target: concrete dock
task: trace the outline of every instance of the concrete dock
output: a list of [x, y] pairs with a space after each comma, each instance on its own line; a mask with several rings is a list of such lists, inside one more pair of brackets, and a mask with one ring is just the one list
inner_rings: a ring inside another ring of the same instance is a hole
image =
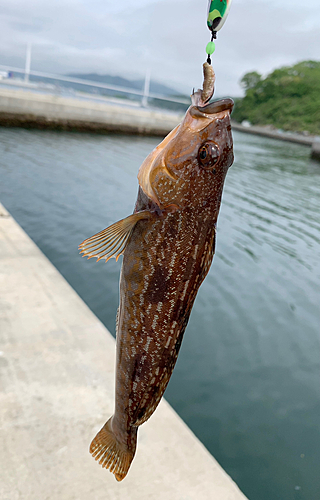
[[245, 496], [164, 399], [150, 420], [140, 428], [137, 453], [127, 477], [118, 484], [112, 474], [99, 466], [88, 452], [89, 443], [96, 433], [113, 412], [114, 398], [114, 363], [115, 345], [113, 337], [0, 203], [0, 420], [1, 424], [0, 453], [0, 500], [7, 500], [153, 500], [245, 500]]
[[137, 134], [165, 136], [169, 132], [181, 121], [183, 114], [160, 109], [145, 108], [131, 104], [129, 100], [126, 104], [113, 102], [116, 100], [98, 99], [91, 96], [86, 98], [62, 96], [55, 94], [44, 93], [18, 89], [4, 88], [0, 87], [0, 125], [7, 126], [18, 126], [31, 128], [104, 132], [132, 133]]
[[266, 127], [262, 126], [255, 126], [253, 125], [249, 126], [245, 126], [239, 123], [232, 121], [231, 124], [233, 129], [241, 132], [270, 138], [287, 142], [291, 142], [308, 146], [312, 146], [314, 140], [313, 136], [304, 135], [297, 133], [291, 132], [279, 131], [275, 129], [270, 129]]
[[[28, 89], [0, 87], [0, 126], [16, 126], [28, 128], [94, 132], [105, 133], [110, 132], [149, 135], [164, 137], [182, 120], [184, 113], [173, 112], [165, 109], [144, 108], [137, 103], [114, 98], [110, 99], [96, 96], [83, 94], [81, 99], [79, 95], [71, 96], [66, 96]], [[318, 146], [315, 137], [281, 131], [260, 126], [244, 126], [232, 120], [232, 129], [238, 131], [270, 138], [309, 146], [313, 146], [311, 155], [315, 159], [319, 159]]]
[[316, 141], [314, 141], [312, 145], [311, 156], [311, 158], [320, 162], [320, 140]]

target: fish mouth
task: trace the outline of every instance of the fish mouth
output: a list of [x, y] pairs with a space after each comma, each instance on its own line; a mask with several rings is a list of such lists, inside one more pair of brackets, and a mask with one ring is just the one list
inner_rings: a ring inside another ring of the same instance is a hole
[[216, 114], [225, 111], [229, 110], [231, 115], [231, 113], [234, 105], [234, 101], [230, 98], [225, 98], [220, 100], [212, 102], [203, 107], [197, 106], [196, 105], [196, 109], [202, 113], [207, 114]]

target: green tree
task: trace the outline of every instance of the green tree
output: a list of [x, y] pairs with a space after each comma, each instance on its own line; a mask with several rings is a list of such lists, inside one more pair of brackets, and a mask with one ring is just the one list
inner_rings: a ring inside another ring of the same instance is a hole
[[255, 88], [261, 80], [261, 76], [258, 72], [254, 71], [255, 72], [250, 72], [245, 74], [240, 81], [240, 85], [246, 90], [253, 88]]
[[245, 89], [245, 97], [236, 101], [233, 118], [238, 121], [248, 120], [254, 124], [265, 125], [270, 124], [278, 128], [295, 131], [306, 131], [316, 134], [320, 134], [320, 61], [303, 61], [293, 66], [276, 69], [264, 79], [256, 72], [246, 73], [240, 82]]

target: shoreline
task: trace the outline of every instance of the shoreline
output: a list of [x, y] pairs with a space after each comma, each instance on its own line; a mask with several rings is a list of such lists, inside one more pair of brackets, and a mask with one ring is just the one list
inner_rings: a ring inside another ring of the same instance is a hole
[[308, 146], [312, 146], [313, 143], [316, 142], [316, 136], [305, 136], [301, 134], [293, 132], [278, 132], [278, 130], [267, 129], [265, 126], [244, 126], [241, 124], [232, 120], [231, 121], [231, 125], [233, 130], [239, 131], [245, 133], [267, 137], [278, 140], [300, 144]]
[[49, 94], [44, 94], [23, 90], [4, 89], [0, 87], [0, 126], [71, 131], [109, 133], [112, 132], [117, 133], [164, 136], [176, 126], [182, 119], [183, 114], [165, 110], [125, 104], [121, 101], [117, 102], [113, 100], [103, 102], [88, 98], [83, 98]]
[[[30, 129], [40, 129], [99, 133], [103, 134], [110, 133], [143, 135], [164, 137], [180, 122], [184, 114], [163, 109], [135, 106], [113, 99], [109, 101], [99, 102], [89, 98], [83, 99], [76, 97], [37, 93], [26, 90], [0, 88], [0, 127], [20, 127]], [[264, 126], [245, 126], [231, 119], [232, 129], [240, 132], [303, 145], [311, 147], [311, 159], [320, 160], [320, 136], [306, 136], [292, 132], [280, 132], [276, 130], [271, 130]]]

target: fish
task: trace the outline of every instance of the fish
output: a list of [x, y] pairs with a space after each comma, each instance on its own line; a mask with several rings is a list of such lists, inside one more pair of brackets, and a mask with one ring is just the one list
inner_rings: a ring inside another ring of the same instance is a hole
[[138, 195], [133, 213], [84, 241], [80, 246], [80, 253], [90, 258], [107, 261], [112, 257], [117, 259], [123, 255], [120, 277], [120, 296], [116, 327], [116, 356], [115, 411], [91, 442], [90, 452], [103, 468], [109, 469], [119, 482], [125, 478], [136, 452], [138, 428], [151, 417], [162, 397], [174, 368], [191, 311], [199, 288], [208, 272], [215, 252], [216, 227], [226, 173], [233, 162], [233, 146], [230, 117], [234, 102], [230, 98], [209, 102], [214, 90], [214, 72], [204, 64], [204, 88], [192, 93], [191, 104], [182, 121], [145, 159], [138, 172]]

